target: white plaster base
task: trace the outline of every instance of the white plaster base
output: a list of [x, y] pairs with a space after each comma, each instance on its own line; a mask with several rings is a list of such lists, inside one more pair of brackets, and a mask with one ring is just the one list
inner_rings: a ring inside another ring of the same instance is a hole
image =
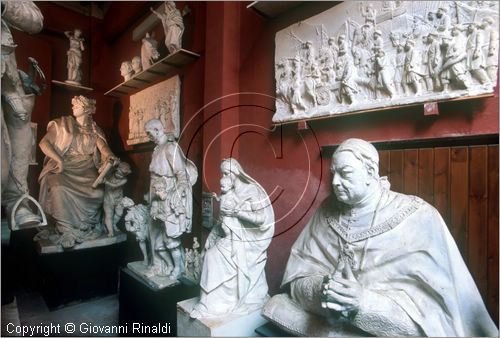
[[165, 276], [158, 276], [153, 274], [150, 267], [144, 266], [142, 261], [138, 261], [134, 262], [127, 263], [127, 267], [137, 276], [144, 282], [151, 287], [156, 290], [160, 290], [167, 287], [173, 286], [179, 284], [179, 280], [169, 278]]
[[41, 239], [37, 241], [37, 250], [40, 255], [46, 254], [61, 253], [63, 252], [81, 250], [90, 248], [106, 246], [115, 244], [120, 243], [126, 241], [127, 237], [125, 233], [117, 232], [114, 236], [110, 237], [103, 235], [99, 238], [85, 241], [81, 243], [77, 244], [72, 248], [68, 249], [64, 249], [61, 245], [55, 243], [49, 239]]
[[222, 317], [191, 319], [189, 315], [194, 306], [198, 301], [198, 297], [182, 301], [177, 303], [177, 332], [178, 336], [207, 336], [211, 337], [216, 336], [257, 336], [255, 329], [268, 322], [261, 315], [261, 308], [247, 315], [229, 315]]

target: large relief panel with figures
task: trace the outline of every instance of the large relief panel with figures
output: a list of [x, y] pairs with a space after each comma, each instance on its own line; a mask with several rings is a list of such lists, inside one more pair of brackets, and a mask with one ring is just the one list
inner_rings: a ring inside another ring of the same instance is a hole
[[275, 67], [276, 89], [276, 111], [272, 121], [278, 123], [388, 107], [437, 101], [492, 93], [497, 80], [498, 60], [498, 1], [347, 1], [324, 12], [279, 31], [276, 35]]
[[175, 76], [150, 87], [130, 96], [129, 121], [129, 133], [127, 143], [129, 145], [144, 143], [150, 141], [144, 129], [145, 123], [152, 119], [159, 119], [164, 126], [167, 133], [173, 133], [177, 139], [180, 131], [179, 116], [180, 92], [181, 82], [179, 76]]

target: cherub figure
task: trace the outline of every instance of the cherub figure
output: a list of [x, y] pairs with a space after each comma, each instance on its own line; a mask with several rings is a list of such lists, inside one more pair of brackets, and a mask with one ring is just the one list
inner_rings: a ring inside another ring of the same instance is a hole
[[126, 184], [127, 180], [126, 176], [132, 172], [129, 164], [125, 162], [120, 162], [112, 174], [108, 176], [104, 179], [104, 200], [103, 204], [104, 216], [104, 220], [108, 233], [109, 237], [113, 236], [115, 231], [117, 230], [116, 225], [121, 215], [115, 215], [115, 209], [119, 204], [123, 197], [123, 186]]
[[142, 253], [144, 258], [143, 261], [143, 265], [148, 266], [150, 258], [147, 251], [147, 243], [150, 224], [150, 218], [149, 211], [147, 207], [141, 204], [135, 205], [130, 206], [127, 213], [125, 217], [125, 227], [127, 231], [134, 233], [139, 244]]

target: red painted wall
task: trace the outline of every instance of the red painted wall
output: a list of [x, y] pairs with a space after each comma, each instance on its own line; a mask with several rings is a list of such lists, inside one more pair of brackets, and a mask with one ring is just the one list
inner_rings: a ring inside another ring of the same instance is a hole
[[[390, 141], [434, 139], [437, 146], [440, 138], [474, 136], [498, 134], [498, 88], [493, 98], [439, 104], [440, 115], [435, 117], [425, 117], [421, 107], [398, 109], [313, 121], [306, 130], [299, 130], [296, 124], [272, 128], [271, 123], [274, 107], [274, 37], [276, 32], [292, 24], [333, 6], [332, 2], [317, 2], [304, 4], [272, 20], [264, 19], [252, 10], [246, 8], [247, 3], [224, 3], [210, 4], [207, 9], [207, 23], [213, 21], [215, 26], [206, 27], [215, 34], [207, 34], [206, 43], [207, 58], [205, 104], [216, 96], [235, 95], [222, 101], [214, 110], [219, 111], [221, 116], [214, 124], [211, 131], [205, 129], [205, 148], [212, 135], [232, 128], [239, 132], [237, 136], [226, 133], [225, 144], [219, 146], [219, 152], [213, 151], [212, 161], [204, 163], [204, 170], [208, 179], [204, 186], [210, 186], [210, 190], [217, 190], [218, 167], [215, 159], [229, 156], [232, 150], [248, 173], [259, 181], [272, 196], [276, 219], [276, 236], [271, 244], [267, 268], [271, 292], [277, 292], [289, 254], [290, 247], [318, 205], [330, 192], [329, 158], [321, 159], [320, 146], [337, 144], [349, 137], [357, 137], [372, 141]], [[239, 108], [230, 108], [237, 103]], [[225, 30], [231, 27], [231, 33]]]

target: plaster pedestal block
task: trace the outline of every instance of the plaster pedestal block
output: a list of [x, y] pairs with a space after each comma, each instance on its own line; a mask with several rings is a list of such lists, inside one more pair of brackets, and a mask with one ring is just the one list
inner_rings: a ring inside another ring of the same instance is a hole
[[99, 247], [107, 246], [119, 243], [126, 241], [127, 237], [125, 233], [119, 232], [111, 237], [104, 235], [96, 239], [84, 241], [83, 243], [76, 244], [73, 248], [69, 249], [65, 249], [59, 244], [55, 243], [49, 239], [41, 239], [37, 241], [37, 249], [40, 255], [49, 254], [60, 253]]
[[152, 275], [150, 268], [143, 265], [142, 261], [138, 261], [136, 262], [131, 262], [127, 264], [127, 268], [143, 281], [145, 283], [155, 290], [159, 290], [179, 284], [178, 280], [165, 277]]
[[159, 290], [152, 286], [128, 268], [122, 268], [120, 272], [119, 303], [119, 325], [127, 325], [128, 329], [127, 335], [132, 336], [151, 336], [156, 334], [133, 331], [133, 323], [141, 323], [145, 326], [149, 326], [168, 325], [170, 332], [166, 333], [158, 333], [158, 336], [177, 336], [176, 310], [177, 302], [190, 298], [199, 294], [199, 287], [183, 279], [178, 284]]
[[257, 336], [255, 329], [268, 322], [262, 317], [260, 309], [246, 315], [229, 315], [222, 317], [205, 318], [195, 319], [190, 318], [189, 314], [198, 301], [198, 297], [177, 303], [177, 320], [178, 336]]

